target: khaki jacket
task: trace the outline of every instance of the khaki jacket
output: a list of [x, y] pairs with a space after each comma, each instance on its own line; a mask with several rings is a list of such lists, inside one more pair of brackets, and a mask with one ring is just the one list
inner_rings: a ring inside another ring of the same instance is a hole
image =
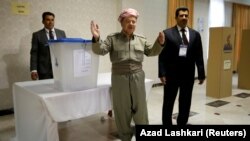
[[163, 47], [159, 44], [157, 40], [156, 40], [154, 44], [152, 44], [146, 40], [146, 38], [140, 35], [134, 34], [131, 39], [128, 39], [125, 34], [121, 33], [123, 32], [117, 32], [119, 33], [114, 33], [107, 36], [106, 40], [104, 41], [98, 40], [100, 41], [92, 44], [92, 48], [93, 52], [99, 55], [104, 55], [108, 53], [110, 53], [110, 59], [112, 63], [112, 71], [116, 68], [131, 69], [135, 66], [140, 65], [140, 67], [143, 61], [144, 57], [144, 55], [149, 56], [155, 56], [159, 54], [162, 50]]

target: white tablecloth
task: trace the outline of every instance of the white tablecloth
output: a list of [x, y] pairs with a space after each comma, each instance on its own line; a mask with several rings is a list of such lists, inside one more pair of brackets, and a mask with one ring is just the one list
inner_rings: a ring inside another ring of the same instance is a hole
[[[13, 86], [14, 108], [15, 112], [16, 136], [15, 141], [59, 141], [58, 130], [57, 123], [69, 120], [73, 120], [109, 110], [112, 108], [111, 103], [110, 93], [111, 79], [110, 73], [102, 73], [98, 75], [97, 88], [80, 91], [72, 92], [62, 92], [54, 88], [52, 79], [47, 80], [20, 82], [15, 83]], [[153, 81], [149, 79], [145, 79], [146, 89], [147, 97], [153, 84]]]

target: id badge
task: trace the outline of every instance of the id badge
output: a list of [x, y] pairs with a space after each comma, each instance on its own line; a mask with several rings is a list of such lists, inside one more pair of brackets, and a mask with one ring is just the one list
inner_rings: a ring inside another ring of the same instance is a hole
[[182, 45], [180, 45], [179, 56], [186, 57], [187, 49], [187, 45], [180, 44]]

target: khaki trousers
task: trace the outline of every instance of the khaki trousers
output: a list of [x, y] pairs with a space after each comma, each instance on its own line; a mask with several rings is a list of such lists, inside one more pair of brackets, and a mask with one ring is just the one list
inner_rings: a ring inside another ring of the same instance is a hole
[[122, 140], [123, 141], [131, 141], [131, 139], [133, 135], [133, 131], [131, 127], [132, 118], [135, 124], [148, 124], [148, 116], [146, 99], [145, 82], [145, 75], [144, 71], [140, 71], [135, 73], [122, 75], [116, 74], [112, 74], [112, 93], [113, 107], [115, 116], [115, 120], [119, 135]]

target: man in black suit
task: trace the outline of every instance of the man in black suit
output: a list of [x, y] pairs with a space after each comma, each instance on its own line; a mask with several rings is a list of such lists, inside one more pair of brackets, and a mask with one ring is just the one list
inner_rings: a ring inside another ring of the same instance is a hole
[[31, 76], [32, 80], [50, 79], [53, 78], [53, 74], [51, 62], [49, 46], [48, 41], [49, 39], [53, 39], [55, 40], [61, 38], [65, 38], [66, 36], [65, 32], [62, 30], [54, 28], [54, 22], [55, 16], [53, 13], [49, 12], [44, 12], [42, 15], [42, 23], [44, 24], [44, 28], [38, 31], [33, 33], [32, 38], [32, 46], [30, 52], [30, 66]]
[[159, 56], [159, 77], [161, 81], [164, 85], [164, 96], [162, 114], [162, 119], [163, 125], [172, 125], [172, 116], [174, 103], [179, 89], [179, 111], [177, 119], [177, 125], [187, 125], [188, 121], [190, 110], [191, 105], [192, 93], [194, 83], [195, 73], [195, 64], [197, 67], [199, 84], [203, 83], [205, 79], [205, 74], [203, 57], [202, 44], [200, 34], [196, 31], [188, 27], [187, 26], [188, 19], [189, 13], [189, 9], [185, 7], [181, 7], [176, 9], [175, 17], [177, 25], [171, 28], [164, 30], [165, 38], [165, 44], [163, 50]]

